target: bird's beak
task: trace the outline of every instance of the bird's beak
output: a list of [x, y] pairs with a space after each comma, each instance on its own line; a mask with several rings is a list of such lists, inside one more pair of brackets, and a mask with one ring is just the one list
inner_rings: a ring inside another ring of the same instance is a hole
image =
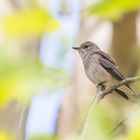
[[79, 47], [71, 47], [74, 49], [79, 50], [81, 48]]

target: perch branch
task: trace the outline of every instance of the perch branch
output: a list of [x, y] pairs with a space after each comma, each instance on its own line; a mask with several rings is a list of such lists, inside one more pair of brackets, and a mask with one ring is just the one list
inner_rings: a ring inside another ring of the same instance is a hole
[[107, 89], [102, 92], [102, 94], [103, 98], [110, 93], [111, 93], [116, 89], [122, 86], [136, 81], [140, 80], [140, 76], [136, 76], [136, 77], [127, 78], [114, 85]]
[[91, 112], [92, 114], [94, 110], [98, 103], [106, 96], [111, 93], [116, 89], [124, 85], [140, 80], [140, 76], [136, 76], [136, 77], [127, 78], [110, 87], [104, 90], [102, 86], [100, 84], [97, 88], [97, 90], [96, 95], [90, 106], [89, 110], [86, 115], [83, 121], [82, 120], [82, 124], [79, 130], [79, 134], [82, 133], [85, 126], [88, 120], [88, 116], [89, 116]]

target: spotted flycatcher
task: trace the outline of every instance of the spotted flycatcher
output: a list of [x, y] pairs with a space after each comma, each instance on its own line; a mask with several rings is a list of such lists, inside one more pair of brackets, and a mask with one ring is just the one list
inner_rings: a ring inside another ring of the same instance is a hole
[[[100, 48], [94, 43], [90, 41], [86, 41], [79, 46], [81, 47], [74, 47], [72, 48], [78, 50], [78, 51], [80, 55], [84, 66], [85, 72], [87, 76], [92, 82], [98, 86], [99, 85], [104, 86], [102, 87], [106, 88], [115, 84], [116, 83], [125, 79], [121, 72], [119, 71], [118, 67], [115, 62], [113, 58], [107, 54], [100, 50]], [[115, 93], [116, 92], [120, 95], [124, 97], [125, 99], [129, 99], [129, 97], [123, 91], [119, 89], [115, 89]], [[130, 90], [133, 95], [135, 95], [135, 94], [134, 90], [129, 86], [131, 85], [126, 84], [125, 87], [126, 87]]]

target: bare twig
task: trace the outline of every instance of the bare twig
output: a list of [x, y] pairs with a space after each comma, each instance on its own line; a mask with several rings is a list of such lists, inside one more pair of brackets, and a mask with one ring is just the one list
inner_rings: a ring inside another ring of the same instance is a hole
[[107, 89], [102, 92], [102, 97], [103, 95], [102, 99], [103, 98], [107, 95], [111, 93], [116, 89], [122, 86], [136, 81], [140, 80], [140, 76], [136, 76], [136, 77], [127, 78], [114, 85]]
[[96, 94], [96, 95], [91, 103], [89, 108], [83, 120], [82, 121], [82, 122], [78, 131], [79, 136], [81, 133], [82, 133], [85, 126], [85, 124], [88, 120], [87, 121], [89, 114], [91, 114], [92, 113], [99, 102], [101, 100], [102, 96], [100, 92], [102, 92], [102, 86], [98, 86], [97, 89], [97, 93], [99, 94]]
[[[127, 119], [136, 113], [136, 111], [140, 110], [139, 109], [138, 105], [140, 104], [135, 103], [137, 104], [134, 104], [133, 108], [131, 110], [119, 123], [113, 128], [109, 134], [111, 135], [124, 123]], [[134, 112], [135, 110], [135, 113]]]
[[116, 89], [124, 85], [134, 82], [138, 80], [140, 80], [140, 76], [138, 76], [136, 77], [127, 78], [110, 87], [104, 90], [103, 89], [101, 86], [98, 86], [97, 89], [96, 97], [93, 103], [92, 102], [92, 106], [98, 105], [96, 104], [98, 103], [106, 96], [111, 93]]
[[95, 97], [90, 106], [90, 108], [85, 117], [83, 121], [82, 120], [82, 124], [80, 128], [79, 134], [82, 133], [83, 130], [88, 120], [88, 115], [89, 117], [91, 112], [92, 113], [99, 102], [106, 96], [111, 93], [116, 89], [124, 85], [140, 80], [140, 76], [135, 77], [127, 78], [110, 87], [104, 90], [103, 91], [103, 87], [101, 85], [97, 87], [97, 92]]

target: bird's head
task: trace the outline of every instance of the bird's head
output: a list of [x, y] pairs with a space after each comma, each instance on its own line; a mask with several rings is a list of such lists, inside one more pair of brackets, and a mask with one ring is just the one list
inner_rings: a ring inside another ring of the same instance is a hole
[[100, 50], [98, 46], [94, 43], [90, 41], [87, 41], [83, 43], [79, 46], [81, 47], [73, 47], [73, 49], [75, 49], [79, 51], [81, 57], [85, 57], [84, 56], [89, 54], [89, 55], [94, 52], [98, 50]]

